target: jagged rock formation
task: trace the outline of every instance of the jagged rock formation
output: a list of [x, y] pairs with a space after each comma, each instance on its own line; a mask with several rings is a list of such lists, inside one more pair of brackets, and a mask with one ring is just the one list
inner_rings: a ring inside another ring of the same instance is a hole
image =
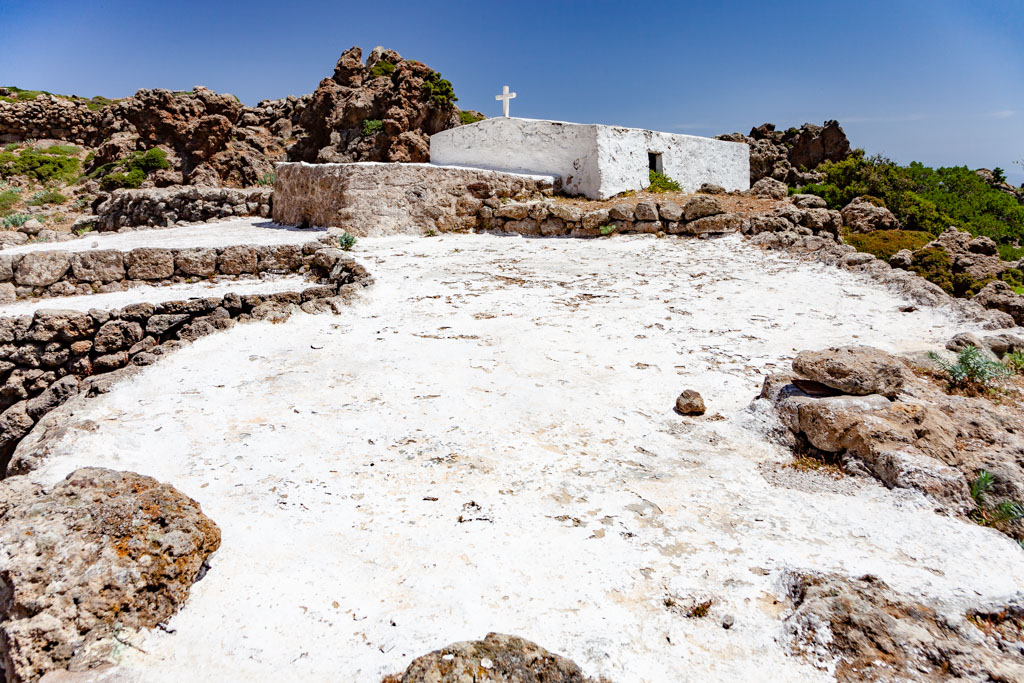
[[171, 487], [136, 473], [85, 467], [70, 474], [64, 481], [48, 489], [17, 476], [0, 484], [0, 630], [0, 671], [8, 683], [38, 680], [45, 672], [71, 667], [79, 671], [104, 660], [116, 644], [120, 629], [152, 628], [174, 615], [188, 596], [192, 583], [202, 576], [207, 558], [220, 546], [220, 530], [195, 501]]
[[[274, 161], [390, 161], [421, 162], [429, 159], [429, 135], [460, 124], [459, 111], [449, 98], [431, 97], [426, 82], [439, 78], [431, 68], [419, 62], [402, 59], [397, 52], [379, 47], [373, 50], [364, 66], [358, 46], [343, 52], [332, 77], [324, 79], [313, 94], [261, 102], [255, 107], [246, 107], [233, 95], [216, 93], [199, 85], [188, 93], [160, 89], [144, 90], [95, 111], [84, 102], [44, 94], [31, 101], [0, 102], [0, 142], [34, 139], [57, 139], [94, 149], [94, 155], [85, 171], [97, 169], [135, 152], [159, 146], [166, 151], [171, 168], [155, 172], [143, 186], [202, 185], [251, 186], [273, 170]], [[380, 123], [365, 126], [366, 120]]]
[[[353, 47], [341, 55], [332, 77], [324, 79], [298, 113], [297, 122], [302, 129], [297, 141], [288, 151], [288, 160], [312, 162], [392, 161], [399, 162], [429, 162], [429, 135], [459, 125], [458, 109], [453, 105], [434, 102], [424, 91], [424, 85], [434, 70], [414, 60], [403, 60], [397, 52], [379, 47], [373, 50], [364, 65], [361, 61], [361, 49]], [[363, 124], [367, 121], [380, 121], [379, 131]]]
[[715, 139], [747, 143], [750, 147], [750, 180], [752, 185], [762, 178], [770, 177], [791, 185], [804, 185], [821, 179], [813, 170], [824, 161], [838, 161], [847, 158], [852, 151], [848, 139], [837, 121], [830, 120], [822, 126], [806, 123], [799, 128], [791, 128], [785, 131], [777, 131], [774, 124], [768, 123], [752, 128], [748, 136], [738, 132], [719, 136]]

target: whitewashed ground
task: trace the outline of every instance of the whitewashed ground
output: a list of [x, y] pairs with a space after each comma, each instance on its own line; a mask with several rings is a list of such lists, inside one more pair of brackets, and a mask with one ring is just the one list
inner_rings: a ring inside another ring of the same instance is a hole
[[196, 297], [221, 297], [232, 292], [242, 295], [275, 293], [285, 291], [300, 291], [316, 283], [301, 275], [266, 275], [261, 277], [243, 277], [236, 279], [224, 277], [215, 281], [202, 281], [190, 284], [159, 285], [132, 287], [120, 292], [60, 297], [26, 299], [6, 304], [0, 304], [0, 316], [28, 315], [43, 309], [59, 309], [85, 311], [92, 309], [108, 310], [139, 302], [156, 303], [180, 300]]
[[[784, 368], [795, 350], [858, 341], [891, 349], [924, 348], [964, 329], [934, 309], [900, 314], [901, 300], [852, 274], [751, 249], [737, 237], [711, 241], [634, 238], [583, 241], [481, 236], [363, 239], [355, 253], [378, 278], [363, 300], [341, 317], [296, 315], [286, 324], [252, 323], [198, 341], [88, 404], [75, 418], [94, 420], [99, 429], [71, 431], [35, 478], [52, 483], [83, 464], [134, 470], [170, 483], [196, 499], [223, 530], [223, 544], [170, 629], [137, 636], [121, 662], [147, 681], [230, 680], [374, 681], [436, 647], [496, 631], [521, 635], [617, 681], [828, 680], [830, 675], [786, 654], [780, 644], [780, 579], [785, 568], [876, 574], [901, 591], [958, 606], [1012, 595], [1024, 582], [1021, 548], [991, 530], [940, 516], [910, 493], [822, 482], [809, 492], [770, 486], [757, 465], [788, 460], [788, 453], [766, 441], [746, 408], [771, 368]], [[682, 418], [671, 411], [676, 395], [687, 386], [702, 391], [710, 410], [705, 418]], [[665, 607], [666, 597], [715, 600], [707, 619], [691, 619]], [[720, 625], [726, 613], [736, 618], [730, 631]]]
[[136, 230], [122, 233], [113, 232], [89, 234], [81, 238], [64, 242], [35, 242], [4, 250], [3, 254], [15, 254], [48, 250], [85, 251], [92, 249], [114, 249], [126, 251], [139, 247], [181, 248], [198, 247], [220, 247], [243, 244], [254, 245], [300, 244], [317, 239], [326, 232], [321, 229], [304, 229], [274, 224], [269, 219], [253, 217], [235, 219], [170, 228]]

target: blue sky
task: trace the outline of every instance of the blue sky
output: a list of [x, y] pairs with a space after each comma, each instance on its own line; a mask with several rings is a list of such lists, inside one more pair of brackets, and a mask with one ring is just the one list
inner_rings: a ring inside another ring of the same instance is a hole
[[1024, 183], [1024, 170], [1012, 162], [1024, 158], [1024, 4], [1021, 0], [838, 2], [557, 2], [299, 2], [161, 2], [0, 0], [0, 84], [84, 95], [126, 96], [143, 87], [188, 89], [197, 84], [238, 95], [246, 103], [312, 91], [347, 47], [384, 45], [432, 66], [453, 82], [461, 106], [493, 115], [501, 112], [493, 97], [506, 82], [519, 96], [512, 103], [512, 115], [615, 124], [702, 135], [747, 130], [768, 120], [782, 127], [837, 118], [855, 145], [905, 163], [915, 159], [930, 165], [1002, 166], [1016, 184]]

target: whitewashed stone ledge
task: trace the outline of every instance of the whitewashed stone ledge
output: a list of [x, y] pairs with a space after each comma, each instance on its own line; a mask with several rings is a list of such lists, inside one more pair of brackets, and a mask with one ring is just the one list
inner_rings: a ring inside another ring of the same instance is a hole
[[530, 200], [552, 195], [558, 188], [556, 180], [549, 176], [520, 175], [480, 169], [393, 163], [312, 164], [299, 162], [277, 164], [272, 219], [279, 224], [342, 228], [357, 236], [373, 236], [468, 230], [476, 226], [478, 212], [486, 199]]

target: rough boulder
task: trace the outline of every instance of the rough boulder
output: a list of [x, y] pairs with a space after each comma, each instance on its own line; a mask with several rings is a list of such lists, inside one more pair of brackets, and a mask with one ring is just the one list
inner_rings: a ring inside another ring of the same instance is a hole
[[208, 557], [220, 546], [220, 531], [194, 501], [173, 488], [142, 475], [99, 468], [78, 469], [52, 488], [45, 488], [17, 476], [0, 483], [0, 596], [0, 660], [7, 682], [36, 681], [47, 672], [64, 669], [83, 670], [105, 660], [117, 642], [133, 629], [156, 627], [175, 614], [187, 597], [192, 584], [202, 575]]
[[826, 121], [823, 127], [808, 123], [798, 128], [791, 128], [785, 131], [776, 131], [774, 124], [767, 123], [752, 129], [749, 135], [738, 133], [717, 136], [717, 139], [747, 143], [750, 147], [750, 181], [752, 185], [762, 178], [770, 177], [791, 185], [801, 185], [820, 180], [820, 175], [812, 171], [824, 161], [839, 161], [847, 158], [852, 153], [849, 141], [837, 121]]

